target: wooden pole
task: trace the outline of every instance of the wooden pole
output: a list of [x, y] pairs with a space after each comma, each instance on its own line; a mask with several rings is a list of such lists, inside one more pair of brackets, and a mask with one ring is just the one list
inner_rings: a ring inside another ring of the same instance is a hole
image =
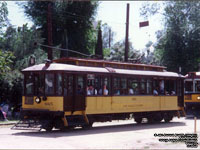
[[[48, 31], [48, 46], [52, 46], [52, 3], [51, 1], [48, 5], [48, 15], [47, 19]], [[49, 47], [48, 50], [48, 59], [51, 60], [53, 59], [52, 54], [52, 48]]]
[[194, 133], [196, 134], [197, 133], [196, 126], [197, 119], [198, 118], [194, 117]]
[[125, 62], [128, 62], [128, 58], [129, 44], [128, 38], [129, 34], [128, 36], [129, 30], [129, 3], [127, 3], [127, 8], [126, 21], [126, 31], [125, 44], [125, 60], [124, 58]]

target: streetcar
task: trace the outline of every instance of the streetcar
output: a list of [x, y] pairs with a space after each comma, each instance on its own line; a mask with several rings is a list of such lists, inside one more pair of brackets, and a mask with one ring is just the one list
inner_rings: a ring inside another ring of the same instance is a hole
[[198, 116], [199, 116], [200, 112], [200, 72], [190, 72], [185, 76], [184, 85], [185, 85], [184, 90], [185, 96], [184, 94], [185, 110], [187, 115]]
[[138, 123], [142, 123], [146, 121], [150, 123], [165, 121], [166, 122], [170, 122], [175, 116], [179, 117], [183, 114], [184, 108], [184, 91], [183, 87], [184, 80], [184, 76], [174, 72], [168, 72], [165, 67], [161, 66], [120, 62], [108, 61], [102, 60], [73, 58], [69, 57], [46, 62], [46, 63], [31, 66], [22, 70], [24, 77], [24, 93], [22, 98], [21, 121], [14, 126], [14, 129], [29, 128], [38, 128], [50, 131], [54, 128], [60, 129], [80, 127], [85, 128], [90, 128], [94, 122], [103, 122], [117, 120], [133, 119]]

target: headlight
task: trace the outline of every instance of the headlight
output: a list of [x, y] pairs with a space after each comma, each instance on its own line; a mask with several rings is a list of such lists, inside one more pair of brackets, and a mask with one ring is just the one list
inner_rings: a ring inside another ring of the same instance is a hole
[[39, 104], [41, 101], [40, 97], [37, 97], [35, 100], [35, 102]]
[[197, 99], [200, 100], [200, 96], [198, 96]]

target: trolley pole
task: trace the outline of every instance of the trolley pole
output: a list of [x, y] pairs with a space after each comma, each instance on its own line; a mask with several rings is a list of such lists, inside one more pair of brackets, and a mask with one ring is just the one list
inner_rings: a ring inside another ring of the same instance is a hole
[[[48, 31], [48, 46], [52, 46], [52, 3], [51, 1], [48, 5], [48, 15], [47, 19]], [[51, 60], [53, 59], [52, 54], [52, 48], [48, 47], [48, 59]]]
[[128, 62], [128, 58], [129, 44], [128, 38], [129, 34], [128, 36], [129, 30], [129, 3], [127, 3], [127, 8], [126, 12], [127, 10], [126, 19], [126, 31], [125, 44], [125, 62]]

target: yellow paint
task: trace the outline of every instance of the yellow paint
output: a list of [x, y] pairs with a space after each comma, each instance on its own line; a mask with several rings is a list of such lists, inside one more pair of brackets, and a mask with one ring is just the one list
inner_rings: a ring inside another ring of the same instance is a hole
[[63, 123], [64, 121], [64, 126], [68, 126], [68, 123], [66, 118], [64, 116], [62, 119]]
[[34, 95], [33, 99], [33, 103], [32, 105], [28, 104], [25, 104], [25, 96], [23, 96], [22, 99], [22, 108], [29, 109], [42, 109], [52, 111], [63, 111], [63, 97], [47, 97], [47, 100], [46, 101], [42, 100], [42, 97], [40, 97], [41, 99], [41, 103], [37, 104], [35, 101], [36, 97]]
[[[199, 102], [200, 104], [200, 94], [191, 94], [191, 99], [189, 100], [186, 99], [186, 96], [184, 96], [184, 102]], [[199, 96], [199, 100], [198, 98]]]
[[114, 96], [112, 97], [86, 97], [86, 105], [87, 103], [86, 110], [86, 114], [95, 114], [110, 113], [114, 113], [133, 112], [142, 112], [151, 111], [178, 110], [178, 97], [176, 96]]
[[73, 113], [70, 111], [68, 111], [63, 114], [66, 116], [71, 115]]
[[161, 102], [160, 100], [161, 104], [160, 107], [161, 105], [161, 110], [178, 110], [178, 106], [177, 108], [178, 105], [177, 96], [160, 96]]

